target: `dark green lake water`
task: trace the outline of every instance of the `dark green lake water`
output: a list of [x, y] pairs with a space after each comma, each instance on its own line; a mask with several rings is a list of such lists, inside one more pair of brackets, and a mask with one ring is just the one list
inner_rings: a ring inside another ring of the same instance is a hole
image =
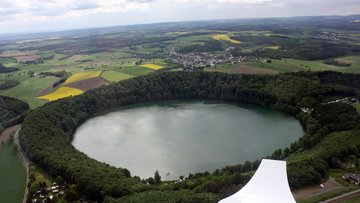
[[78, 128], [72, 144], [79, 150], [98, 160], [115, 166], [129, 169], [132, 175], [136, 175], [146, 179], [154, 175], [155, 170], [159, 170], [163, 180], [178, 179], [180, 175], [186, 176], [190, 173], [209, 171], [249, 160], [254, 160], [270, 154], [276, 149], [286, 147], [304, 134], [299, 121], [289, 115], [269, 109], [253, 105], [244, 104], [220, 103], [201, 101], [184, 101], [182, 102], [161, 102], [153, 104], [138, 105], [125, 108], [90, 119]]

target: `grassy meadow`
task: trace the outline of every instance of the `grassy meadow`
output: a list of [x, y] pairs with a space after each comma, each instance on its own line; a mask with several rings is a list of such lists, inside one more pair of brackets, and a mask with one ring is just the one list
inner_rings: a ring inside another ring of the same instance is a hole
[[101, 75], [101, 77], [110, 82], [117, 82], [119, 81], [128, 79], [134, 77], [134, 76], [117, 71], [110, 70], [108, 71], [104, 71]]
[[20, 81], [20, 84], [10, 89], [0, 91], [0, 94], [3, 95], [16, 98], [22, 100], [26, 102], [30, 105], [31, 108], [35, 108], [42, 105], [46, 103], [45, 101], [37, 99], [37, 95], [44, 89], [51, 85], [56, 81], [59, 79], [55, 77], [35, 78], [37, 77], [30, 78], [28, 75], [24, 74], [23, 75], [11, 77], [14, 79]]

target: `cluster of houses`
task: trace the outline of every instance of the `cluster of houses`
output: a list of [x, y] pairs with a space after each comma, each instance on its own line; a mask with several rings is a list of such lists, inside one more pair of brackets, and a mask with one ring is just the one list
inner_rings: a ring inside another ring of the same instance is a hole
[[339, 40], [340, 37], [344, 37], [345, 35], [344, 33], [332, 32], [322, 32], [324, 33], [315, 36], [315, 38], [317, 38], [329, 40]]
[[359, 185], [360, 183], [360, 175], [351, 173], [346, 173], [341, 177], [344, 179], [350, 182], [351, 183], [356, 184], [354, 185]]
[[33, 77], [42, 78], [46, 77], [47, 76], [41, 73], [35, 73], [34, 72]]
[[63, 196], [65, 194], [64, 192], [65, 186], [59, 186], [58, 184], [54, 183], [51, 186], [45, 187], [40, 188], [36, 193], [32, 195], [32, 199], [31, 202], [34, 203], [49, 203], [54, 202], [54, 199], [55, 195]]
[[[343, 98], [337, 99], [327, 102], [321, 103], [322, 105], [329, 104], [339, 103], [354, 104], [358, 103], [360, 101], [355, 97], [345, 97]], [[301, 111], [305, 113], [311, 113], [313, 110], [313, 108], [307, 108], [304, 107], [300, 108]]]
[[355, 104], [359, 102], [359, 100], [355, 97], [344, 97], [346, 98], [342, 98], [338, 99], [323, 103], [321, 104], [327, 104], [340, 103]]

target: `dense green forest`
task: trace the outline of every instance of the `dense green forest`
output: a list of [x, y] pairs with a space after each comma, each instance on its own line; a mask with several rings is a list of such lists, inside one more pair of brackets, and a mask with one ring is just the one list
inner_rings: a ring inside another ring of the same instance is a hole
[[15, 67], [10, 68], [6, 68], [3, 64], [0, 63], [0, 73], [9, 73], [14, 72], [20, 70], [17, 68], [13, 68]]
[[[81, 125], [84, 121], [100, 112], [124, 105], [152, 101], [182, 99], [209, 99], [252, 103], [289, 113], [299, 119], [303, 125], [305, 131], [305, 135], [285, 149], [277, 149], [268, 157], [274, 159], [288, 159], [288, 173], [290, 186], [294, 189], [307, 185], [316, 184], [323, 178], [327, 177], [329, 169], [333, 167], [339, 167], [338, 163], [352, 156], [359, 157], [360, 141], [359, 137], [360, 119], [359, 115], [351, 105], [344, 103], [323, 103], [334, 97], [360, 97], [360, 75], [331, 72], [303, 72], [275, 75], [244, 75], [202, 72], [164, 72], [141, 76], [89, 91], [83, 95], [52, 102], [32, 111], [25, 119], [20, 134], [21, 144], [30, 159], [50, 173], [54, 177], [61, 176], [64, 180], [76, 184], [75, 193], [86, 195], [90, 199], [109, 202], [124, 202], [128, 201], [141, 202], [146, 200], [159, 201], [165, 198], [170, 201], [216, 202], [220, 198], [233, 193], [243, 186], [251, 177], [252, 173], [260, 164], [260, 160], [254, 160], [232, 166], [228, 166], [214, 171], [190, 174], [181, 181], [177, 183], [162, 184], [152, 178], [143, 181], [138, 177], [132, 177], [130, 171], [124, 168], [117, 168], [90, 158], [85, 154], [76, 150], [71, 144], [76, 128]], [[300, 108], [308, 108], [309, 112], [304, 112]], [[334, 141], [338, 145], [334, 147], [330, 147]]]
[[22, 101], [13, 98], [2, 96], [0, 96], [0, 133], [1, 133], [3, 129], [9, 126], [19, 123], [24, 117], [26, 112], [29, 108], [28, 104]]
[[0, 80], [0, 90], [4, 90], [12, 88], [18, 85], [19, 83], [20, 85], [20, 82], [16, 80]]

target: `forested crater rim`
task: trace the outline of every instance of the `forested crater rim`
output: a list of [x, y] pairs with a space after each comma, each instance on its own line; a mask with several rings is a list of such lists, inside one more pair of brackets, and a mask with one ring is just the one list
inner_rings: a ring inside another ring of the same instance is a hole
[[[132, 177], [127, 169], [117, 168], [90, 158], [73, 147], [71, 143], [76, 128], [98, 112], [124, 105], [154, 101], [186, 99], [212, 99], [226, 101], [242, 102], [255, 104], [289, 113], [299, 119], [303, 125], [306, 133], [298, 141], [293, 143], [282, 152], [277, 150], [270, 157], [274, 159], [283, 159], [293, 154], [298, 154], [317, 145], [327, 134], [337, 131], [354, 129], [359, 121], [357, 112], [352, 106], [341, 103], [322, 105], [326, 96], [334, 93], [359, 97], [358, 84], [350, 81], [360, 81], [360, 76], [355, 74], [345, 74], [327, 71], [328, 72], [301, 72], [271, 76], [267, 75], [245, 75], [199, 72], [165, 72], [141, 76], [89, 91], [83, 95], [52, 102], [32, 111], [25, 119], [20, 134], [20, 142], [27, 155], [32, 161], [45, 169], [54, 177], [59, 176], [70, 182], [77, 184], [80, 192], [92, 199], [103, 200], [106, 196], [117, 197], [150, 190], [157, 190], [159, 186], [146, 184], [136, 177]], [[316, 183], [326, 176], [327, 164], [327, 158], [331, 152], [314, 158], [300, 158], [288, 160], [289, 185], [293, 188]], [[195, 186], [197, 192], [208, 192], [219, 193], [223, 189], [233, 184], [244, 184], [248, 179], [239, 173], [256, 169], [260, 161], [256, 161], [226, 167], [211, 174], [201, 174], [189, 176], [189, 180], [206, 177], [212, 179]], [[181, 185], [169, 184], [169, 188], [176, 187], [182, 189], [195, 189], [186, 181]], [[221, 176], [227, 176], [227, 182], [215, 181]], [[208, 190], [213, 181], [220, 183], [214, 188]], [[330, 119], [326, 119], [332, 115], [338, 115]], [[310, 162], [313, 167], [306, 167]], [[346, 117], [342, 116], [346, 112]]]

